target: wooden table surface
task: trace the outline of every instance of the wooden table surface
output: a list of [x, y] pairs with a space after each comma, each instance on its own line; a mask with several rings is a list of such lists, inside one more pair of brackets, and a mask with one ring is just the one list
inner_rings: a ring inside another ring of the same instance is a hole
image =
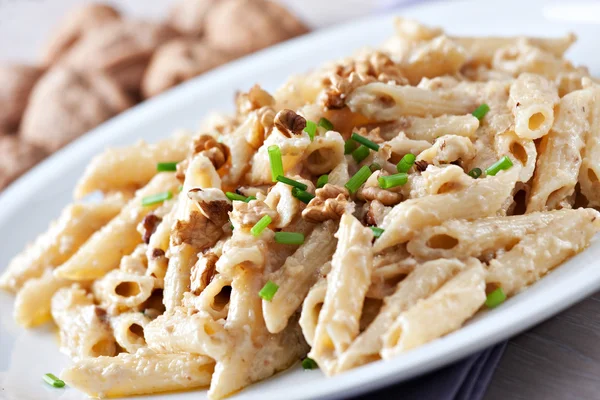
[[549, 320], [522, 334], [511, 339], [486, 394], [484, 400], [541, 400], [600, 399], [600, 291], [592, 296]]

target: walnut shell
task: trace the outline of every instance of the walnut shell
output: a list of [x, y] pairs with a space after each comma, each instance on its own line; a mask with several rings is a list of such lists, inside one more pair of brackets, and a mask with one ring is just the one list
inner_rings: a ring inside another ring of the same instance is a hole
[[46, 157], [47, 153], [39, 147], [29, 144], [23, 141], [16, 135], [0, 135], [0, 154], [3, 154], [0, 158], [0, 189], [5, 187], [36, 164]]
[[207, 17], [205, 25], [205, 36], [207, 41], [217, 48], [232, 54], [247, 54], [274, 44], [308, 32], [308, 28], [303, 23], [281, 6], [273, 2], [262, 0], [228, 0], [216, 4]]
[[195, 37], [201, 37], [204, 31], [205, 22], [210, 10], [221, 0], [181, 0], [172, 5], [167, 20], [167, 21], [171, 26], [186, 36]]
[[66, 15], [58, 25], [58, 27], [51, 35], [42, 51], [42, 60], [45, 65], [49, 65], [53, 64], [69, 50], [74, 45], [79, 41], [86, 32], [106, 24], [120, 19], [120, 15], [118, 11], [109, 5], [99, 4], [89, 4], [84, 6], [73, 9]]
[[220, 51], [213, 48], [205, 42], [199, 40], [181, 39], [176, 39], [163, 45], [155, 52], [143, 78], [142, 87], [142, 93], [145, 98], [151, 97], [160, 93], [180, 83], [196, 76], [204, 72], [229, 61], [231, 57]]
[[144, 73], [153, 53], [159, 46], [176, 37], [177, 33], [171, 28], [166, 25], [141, 21], [117, 21], [89, 31], [65, 56], [61, 61], [64, 65], [84, 71], [100, 71], [114, 79], [123, 88], [128, 92], [137, 94], [139, 92]]
[[28, 142], [39, 146], [50, 152], [55, 151], [95, 126], [130, 107], [133, 103], [116, 83], [108, 77], [98, 73], [85, 73], [57, 66], [53, 68], [43, 76], [33, 89], [21, 126], [21, 136]]
[[42, 69], [36, 67], [24, 65], [5, 65], [0, 67], [0, 131], [16, 131], [20, 122], [28, 100], [31, 91], [43, 71]]

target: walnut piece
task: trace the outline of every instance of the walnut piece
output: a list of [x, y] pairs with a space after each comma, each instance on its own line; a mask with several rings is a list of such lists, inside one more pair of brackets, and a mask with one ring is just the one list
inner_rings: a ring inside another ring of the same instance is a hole
[[192, 246], [200, 252], [214, 245], [219, 239], [223, 233], [222, 227], [217, 225], [204, 216], [200, 211], [193, 211], [190, 215], [188, 220], [177, 220], [172, 230], [171, 240], [173, 245], [179, 245], [184, 243]]
[[229, 61], [231, 57], [223, 52], [213, 48], [205, 42], [200, 40], [182, 39], [175, 39], [161, 46], [155, 53], [152, 58], [144, 75], [141, 88], [142, 93], [145, 98], [151, 97], [163, 92], [168, 89]]
[[113, 80], [103, 74], [79, 72], [72, 69], [55, 66], [39, 80], [32, 92], [21, 125], [21, 135], [27, 142], [40, 146], [49, 152], [53, 152], [99, 124], [133, 105], [132, 101]]
[[143, 233], [142, 238], [144, 243], [148, 244], [151, 237], [162, 220], [162, 219], [153, 213], [148, 213], [142, 221]]
[[306, 126], [306, 119], [303, 117], [297, 114], [292, 110], [285, 109], [278, 112], [275, 117], [274, 122], [275, 127], [283, 134], [290, 139], [294, 135], [300, 135]]
[[358, 193], [358, 198], [367, 201], [372, 201], [376, 200], [386, 206], [392, 206], [397, 204], [401, 202], [403, 198], [401, 193], [395, 192], [377, 187], [373, 186], [365, 186], [360, 189]]
[[345, 212], [349, 204], [348, 200], [349, 192], [343, 187], [331, 184], [327, 184], [322, 188], [317, 189], [315, 193], [315, 197], [311, 200], [303, 211], [302, 216], [306, 221], [316, 223], [332, 219], [339, 219]]
[[170, 26], [171, 26], [183, 34], [190, 37], [200, 37], [203, 33], [206, 20], [211, 10], [220, 0], [180, 0], [171, 7], [167, 20]]
[[422, 172], [426, 170], [429, 164], [425, 161], [421, 160], [415, 162], [415, 167], [418, 171]]
[[308, 32], [307, 27], [284, 8], [272, 1], [258, 0], [235, 0], [231, 1], [221, 1], [212, 8], [206, 19], [204, 32], [207, 40], [216, 47], [232, 54], [240, 55], [247, 54], [304, 33]]
[[14, 180], [44, 158], [47, 154], [44, 150], [34, 145], [23, 142], [17, 135], [4, 135], [0, 137], [0, 153], [2, 156], [0, 159], [0, 189], [5, 187]]
[[264, 90], [256, 83], [247, 93], [243, 92], [238, 92], [235, 98], [236, 108], [236, 112], [238, 116], [243, 118], [253, 111], [258, 110], [264, 107], [271, 107], [275, 105], [275, 100], [268, 92]]
[[25, 65], [18, 65], [4, 65], [0, 66], [0, 105], [0, 131], [7, 131], [5, 132], [17, 131], [23, 114], [26, 108], [29, 96], [35, 84], [43, 72], [41, 68]]
[[269, 207], [261, 200], [252, 200], [247, 203], [239, 201], [233, 202], [233, 211], [231, 214], [231, 220], [240, 226], [245, 227], [254, 226], [263, 216], [268, 215], [274, 222], [278, 217], [278, 213]]
[[120, 19], [120, 15], [118, 11], [109, 5], [99, 4], [90, 4], [73, 9], [67, 14], [57, 26], [57, 30], [53, 31], [42, 52], [42, 60], [45, 65], [49, 65], [53, 64], [65, 54], [89, 31]]
[[188, 197], [193, 200], [196, 201], [206, 217], [218, 226], [222, 226], [229, 221], [229, 213], [233, 209], [231, 204], [220, 189], [212, 188], [207, 189], [195, 188], [188, 191]]
[[200, 256], [196, 264], [192, 267], [191, 274], [191, 283], [190, 288], [192, 293], [198, 295], [210, 284], [216, 273], [216, 263], [219, 258], [215, 253], [209, 252]]
[[229, 148], [224, 144], [217, 141], [212, 135], [203, 134], [194, 139], [192, 145], [194, 154], [200, 153], [206, 156], [212, 163], [216, 170], [220, 168], [226, 163], [229, 156]]

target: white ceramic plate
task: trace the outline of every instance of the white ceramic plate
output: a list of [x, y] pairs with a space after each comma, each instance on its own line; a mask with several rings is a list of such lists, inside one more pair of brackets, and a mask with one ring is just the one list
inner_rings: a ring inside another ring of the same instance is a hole
[[[302, 72], [327, 60], [343, 56], [364, 45], [376, 45], [392, 33], [392, 14], [372, 17], [296, 39], [218, 69], [147, 102], [99, 127], [38, 166], [0, 195], [0, 270], [29, 241], [45, 229], [49, 223], [69, 201], [74, 184], [91, 157], [108, 145], [130, 144], [140, 137], [153, 142], [179, 128], [194, 128], [201, 117], [210, 110], [231, 110], [234, 92], [258, 82], [268, 89], [274, 89], [291, 73]], [[360, 393], [409, 378], [444, 365], [513, 335], [558, 312], [600, 288], [600, 243], [596, 242], [585, 252], [574, 258], [525, 292], [511, 299], [497, 309], [481, 314], [462, 329], [386, 363], [376, 362], [327, 380], [319, 371], [304, 372], [298, 366], [245, 390], [233, 397], [237, 399], [290, 399], [337, 398]], [[431, 24], [441, 25], [453, 34], [492, 35], [522, 34], [552, 36], [574, 31], [581, 39], [568, 54], [574, 61], [588, 65], [593, 73], [600, 73], [600, 56], [595, 45], [600, 33], [597, 5], [586, 3], [554, 5], [548, 1], [517, 0], [488, 2], [479, 0], [447, 3], [429, 3], [395, 12]], [[29, 331], [17, 327], [11, 318], [13, 298], [0, 292], [0, 399], [20, 400], [59, 399], [85, 399], [84, 395], [72, 389], [53, 389], [42, 383], [41, 376], [47, 372], [58, 373], [69, 361], [57, 351], [55, 334], [50, 327]], [[176, 400], [205, 398], [204, 391], [159, 396]]]

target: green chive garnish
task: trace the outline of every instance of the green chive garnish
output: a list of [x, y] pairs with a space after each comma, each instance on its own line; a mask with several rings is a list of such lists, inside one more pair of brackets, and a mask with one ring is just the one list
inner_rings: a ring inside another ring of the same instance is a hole
[[248, 203], [253, 200], [256, 200], [257, 198], [253, 196], [249, 196], [244, 200], [247, 204]]
[[157, 171], [159, 172], [176, 171], [177, 162], [161, 162], [157, 163]]
[[278, 290], [279, 286], [273, 282], [269, 280], [263, 287], [259, 292], [259, 296], [263, 299], [267, 301], [271, 301]]
[[362, 161], [366, 158], [367, 158], [370, 152], [370, 149], [364, 145], [362, 145], [352, 152], [352, 156], [357, 163], [363, 162]]
[[242, 201], [246, 202], [247, 201], [247, 197], [244, 196], [236, 193], [230, 192], [226, 192], [225, 194], [228, 199], [232, 201]]
[[317, 128], [317, 126], [313, 121], [307, 120], [306, 121], [306, 127], [304, 128], [304, 132], [305, 132], [309, 135], [311, 142], [314, 140]]
[[353, 176], [350, 179], [345, 185], [345, 186], [351, 193], [355, 193], [366, 181], [370, 177], [371, 173], [369, 166], [365, 166], [361, 167], [357, 173]]
[[327, 119], [323, 117], [319, 120], [318, 125], [324, 128], [329, 131], [329, 130], [333, 130], [334, 128], [333, 124]]
[[298, 199], [299, 200], [307, 204], [315, 197], [314, 195], [310, 193], [299, 189], [295, 187], [292, 190], [292, 195]]
[[486, 169], [486, 174], [492, 176], [496, 175], [496, 174], [502, 170], [507, 170], [513, 166], [512, 162], [508, 156], [504, 156], [499, 160], [495, 163]]
[[280, 175], [276, 177], [277, 182], [278, 181], [287, 184], [293, 187], [295, 187], [301, 190], [305, 190], [309, 187], [307, 185], [281, 175]]
[[181, 192], [183, 189], [183, 185], [180, 185], [178, 188], [178, 192]]
[[362, 136], [357, 133], [352, 133], [351, 137], [354, 141], [359, 143], [375, 151], [379, 150], [380, 146], [372, 141]]
[[62, 388], [65, 386], [65, 382], [61, 380], [57, 377], [50, 373], [46, 373], [48, 374], [43, 375], [43, 380], [50, 385], [56, 388]]
[[304, 234], [295, 232], [275, 232], [275, 241], [281, 244], [300, 245], [304, 243], [304, 238], [305, 240]]
[[142, 205], [144, 206], [148, 206], [158, 204], [172, 198], [172, 194], [171, 190], [166, 192], [159, 193], [152, 195], [147, 196], [143, 198], [142, 199]]
[[373, 163], [369, 165], [369, 170], [370, 168], [371, 172], [373, 172], [377, 170], [381, 170], [382, 167], [377, 163]]
[[385, 230], [377, 227], [371, 227], [371, 229], [373, 232], [375, 238], [379, 238], [384, 231]]
[[272, 182], [276, 182], [278, 176], [283, 176], [284, 174], [282, 158], [281, 151], [277, 145], [273, 145], [268, 147], [268, 151], [270, 163], [271, 168]]
[[317, 188], [321, 188], [325, 186], [328, 182], [328, 175], [326, 174], [320, 176], [317, 181]]
[[378, 176], [379, 187], [384, 188], [382, 189], [387, 189], [403, 185], [407, 183], [408, 179], [408, 175], [405, 173], [399, 173], [394, 175], [384, 176]]
[[486, 299], [485, 304], [488, 308], [495, 308], [506, 300], [506, 296], [502, 289], [502, 288], [499, 287], [487, 295]]
[[468, 172], [468, 175], [475, 179], [479, 178], [482, 174], [483, 173], [481, 169], [479, 168], [474, 168]]
[[414, 154], [408, 153], [403, 157], [397, 165], [396, 168], [399, 173], [407, 173], [409, 170], [413, 165], [415, 163], [416, 157]]
[[253, 236], [258, 237], [268, 225], [272, 222], [272, 218], [268, 215], [265, 215], [251, 228], [251, 232]]
[[318, 368], [318, 364], [312, 359], [308, 357], [304, 359], [303, 359], [301, 363], [303, 369], [306, 370], [313, 370]]
[[474, 112], [473, 110], [472, 115], [476, 117], [480, 122], [489, 111], [490, 109], [488, 105], [484, 103], [483, 102]]
[[345, 141], [344, 146], [344, 154], [350, 154], [356, 149], [358, 145], [354, 140], [350, 139], [349, 139]]

